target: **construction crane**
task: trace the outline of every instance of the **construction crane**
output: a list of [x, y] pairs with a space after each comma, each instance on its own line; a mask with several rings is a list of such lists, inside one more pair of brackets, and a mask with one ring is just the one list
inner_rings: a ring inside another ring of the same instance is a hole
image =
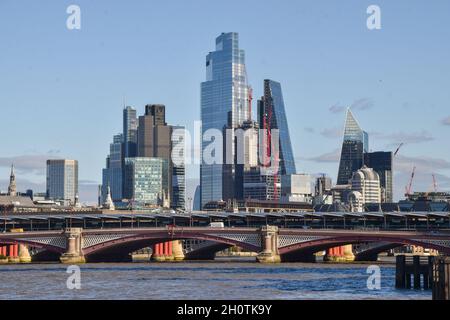
[[400, 149], [404, 144], [403, 142], [401, 143], [400, 144], [394, 153], [394, 157], [397, 155]]
[[416, 167], [414, 165], [413, 169], [408, 186], [405, 187], [405, 196], [407, 196], [407, 198], [410, 194], [411, 196], [412, 185], [415, 174]]

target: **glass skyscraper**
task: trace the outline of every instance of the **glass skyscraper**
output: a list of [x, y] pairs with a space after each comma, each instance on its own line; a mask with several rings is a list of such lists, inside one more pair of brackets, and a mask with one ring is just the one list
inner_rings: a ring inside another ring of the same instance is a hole
[[368, 136], [367, 132], [363, 131], [354, 117], [350, 109], [347, 110], [343, 143], [341, 153], [337, 183], [339, 185], [345, 185], [349, 183], [353, 173], [360, 169], [364, 163], [364, 153], [368, 152], [369, 146]]
[[[201, 105], [202, 137], [205, 132], [210, 129], [216, 129], [221, 132], [230, 122], [232, 128], [236, 128], [251, 117], [250, 113], [249, 98], [249, 89], [246, 72], [244, 50], [239, 49], [239, 39], [237, 33], [223, 33], [216, 38], [216, 51], [209, 53], [206, 57], [206, 81], [201, 83]], [[201, 197], [201, 202], [202, 208], [207, 202], [222, 200], [223, 196], [223, 186], [222, 182], [223, 178], [223, 167], [222, 163], [214, 164], [204, 164], [204, 156], [202, 153], [202, 161], [200, 169]], [[202, 140], [202, 151], [212, 142]]]
[[258, 102], [258, 119], [260, 128], [268, 130], [275, 129], [279, 129], [279, 174], [284, 175], [296, 174], [295, 162], [292, 148], [283, 97], [280, 83], [267, 79], [264, 82], [264, 96]]
[[123, 158], [124, 138], [122, 134], [118, 134], [113, 137], [113, 143], [110, 144], [110, 152], [107, 158], [106, 163], [106, 167], [103, 171], [102, 192], [102, 202], [106, 201], [107, 188], [110, 187], [112, 201], [121, 201], [123, 196]]
[[135, 158], [125, 158], [125, 188], [124, 190], [125, 198], [130, 199], [142, 205], [163, 205], [164, 199], [168, 197], [168, 162], [166, 159], [145, 157], [137, 157]]
[[137, 131], [138, 127], [137, 114], [135, 109], [129, 106], [123, 109], [123, 128], [124, 158], [129, 157], [128, 158], [137, 156]]

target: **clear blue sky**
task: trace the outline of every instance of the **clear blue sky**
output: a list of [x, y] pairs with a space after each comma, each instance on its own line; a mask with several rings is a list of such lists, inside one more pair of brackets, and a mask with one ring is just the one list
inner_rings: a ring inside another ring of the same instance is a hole
[[[121, 112], [124, 98], [141, 113], [146, 103], [162, 103], [166, 104], [168, 123], [191, 126], [200, 116], [200, 82], [205, 80], [205, 55], [214, 49], [215, 38], [222, 32], [239, 31], [241, 47], [245, 50], [248, 75], [256, 97], [262, 94], [263, 79], [270, 78], [282, 84], [298, 171], [313, 173], [326, 172], [335, 179], [344, 118], [344, 107], [353, 106], [354, 113], [360, 124], [369, 133], [371, 150], [395, 150], [397, 143], [406, 142], [396, 160], [396, 196], [402, 193], [413, 165], [417, 165], [417, 178], [414, 183], [414, 189], [426, 191], [432, 187], [431, 173], [436, 173], [440, 190], [450, 190], [450, 1], [363, 1], [297, 1], [232, 0], [226, 1], [197, 0], [183, 1], [96, 1], [75, 0], [36, 1], [0, 0], [0, 108], [1, 114], [0, 189], [5, 190], [10, 162], [17, 164], [19, 189], [34, 188], [39, 192], [45, 189], [45, 158], [60, 157], [78, 159], [80, 163], [81, 201], [94, 201], [96, 196], [96, 184], [101, 181], [101, 172], [113, 133], [121, 132]], [[381, 6], [382, 29], [371, 31], [366, 28], [366, 9], [371, 3]], [[67, 8], [71, 3], [81, 6], [81, 30], [66, 29]], [[189, 167], [188, 176], [194, 180], [198, 175], [197, 168]]]

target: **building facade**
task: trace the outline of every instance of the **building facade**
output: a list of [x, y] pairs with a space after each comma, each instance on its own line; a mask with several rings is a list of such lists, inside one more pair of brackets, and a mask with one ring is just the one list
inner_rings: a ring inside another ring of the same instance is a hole
[[340, 159], [338, 176], [337, 181], [337, 185], [346, 185], [352, 177], [353, 173], [360, 169], [363, 165], [364, 161], [364, 153], [367, 153], [369, 149], [369, 143], [368, 134], [364, 131], [361, 128], [349, 108], [347, 111], [343, 142]]
[[236, 128], [251, 117], [251, 109], [249, 97], [250, 90], [247, 79], [244, 50], [239, 48], [239, 37], [237, 33], [232, 32], [230, 33], [223, 33], [216, 38], [216, 50], [209, 53], [206, 57], [206, 81], [201, 83], [201, 104], [202, 138], [201, 144], [202, 158], [200, 169], [201, 197], [201, 202], [202, 208], [207, 202], [223, 200], [223, 163], [205, 163], [203, 151], [212, 141], [204, 141], [208, 130], [213, 129], [217, 132], [221, 133], [228, 124], [230, 119], [231, 127]]
[[58, 200], [63, 201], [67, 205], [75, 203], [75, 200], [78, 195], [78, 160], [47, 160], [47, 168], [46, 189], [47, 197], [52, 200]]
[[380, 178], [377, 172], [367, 166], [363, 166], [363, 167], [355, 172], [352, 177], [351, 182], [351, 189], [352, 191], [349, 196], [349, 202], [353, 209], [352, 211], [362, 212], [364, 204], [377, 203], [381, 203], [381, 195]]
[[[279, 160], [279, 175], [288, 175], [296, 173], [296, 169], [289, 131], [285, 108], [281, 87], [280, 83], [267, 79], [264, 82], [264, 95], [258, 102], [258, 119], [260, 127], [265, 131], [266, 137], [263, 141], [267, 144], [260, 149], [270, 158]], [[279, 129], [279, 154], [273, 155], [272, 152], [272, 148], [268, 144], [271, 143], [271, 139], [267, 137], [268, 131], [274, 129]]]
[[124, 158], [129, 158], [137, 156], [137, 133], [138, 125], [136, 109], [129, 106], [123, 109], [123, 128]]
[[371, 152], [364, 154], [364, 163], [367, 167], [372, 168], [377, 172], [380, 178], [380, 185], [382, 189], [382, 197], [381, 201], [384, 203], [394, 203], [393, 194], [393, 152]]
[[124, 176], [125, 178], [125, 187], [124, 192], [125, 198], [137, 203], [142, 206], [167, 206], [168, 202], [168, 185], [169, 180], [167, 166], [168, 168], [168, 161], [161, 158], [139, 157], [133, 158], [125, 158]]

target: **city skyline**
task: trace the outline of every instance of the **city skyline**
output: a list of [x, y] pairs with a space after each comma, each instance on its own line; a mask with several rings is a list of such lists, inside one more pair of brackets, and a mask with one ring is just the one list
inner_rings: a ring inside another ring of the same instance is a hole
[[[245, 50], [249, 81], [256, 98], [263, 94], [259, 83], [266, 78], [273, 78], [282, 84], [297, 171], [314, 174], [325, 172], [336, 182], [346, 107], [350, 106], [361, 125], [370, 135], [370, 151], [395, 150], [400, 143], [405, 143], [394, 162], [395, 199], [402, 193], [414, 165], [418, 167], [413, 189], [427, 192], [432, 186], [432, 173], [436, 174], [439, 189], [450, 191], [450, 155], [445, 143], [450, 133], [449, 93], [445, 91], [450, 64], [445, 58], [450, 52], [449, 44], [436, 41], [449, 35], [440, 12], [450, 9], [448, 3], [439, 2], [428, 17], [421, 9], [421, 4], [409, 9], [407, 19], [401, 5], [379, 1], [383, 14], [383, 29], [371, 32], [365, 28], [365, 1], [353, 8], [349, 5], [309, 8], [309, 17], [303, 4], [293, 5], [296, 9], [267, 36], [280, 35], [273, 43], [283, 54], [262, 45], [264, 30], [245, 24], [207, 20], [213, 26], [206, 31], [195, 25], [183, 32], [196, 31], [199, 36], [192, 43], [180, 38], [172, 28], [163, 32], [155, 31], [140, 24], [122, 25], [116, 30], [103, 29], [93, 16], [98, 15], [109, 21], [125, 13], [128, 22], [136, 20], [142, 13], [122, 11], [119, 4], [91, 4], [79, 1], [84, 18], [81, 31], [65, 30], [65, 3], [54, 7], [45, 5], [43, 12], [34, 17], [49, 18], [33, 31], [28, 28], [33, 21], [28, 13], [13, 9], [16, 5], [11, 2], [0, 3], [0, 27], [14, 25], [14, 17], [22, 23], [15, 36], [5, 35], [5, 58], [0, 62], [2, 93], [2, 134], [8, 137], [0, 157], [0, 189], [6, 191], [11, 163], [15, 163], [18, 192], [30, 188], [40, 192], [45, 191], [45, 161], [50, 158], [71, 158], [79, 160], [81, 201], [95, 203], [105, 156], [114, 133], [121, 131], [123, 99], [141, 115], [147, 103], [164, 103], [172, 123], [192, 127], [192, 123], [200, 118], [200, 82], [204, 80], [204, 57], [211, 48], [211, 41], [222, 32], [237, 31], [240, 36], [240, 46]], [[198, 167], [189, 166], [186, 177], [191, 181], [187, 197], [192, 197], [198, 176]], [[287, 12], [283, 5], [266, 8], [261, 3], [261, 12], [271, 9], [272, 14], [281, 15]], [[48, 31], [61, 43], [55, 48], [41, 33]], [[395, 45], [395, 41], [417, 35], [415, 41]], [[113, 63], [118, 58], [135, 58], [136, 62], [123, 62], [118, 66]], [[140, 48], [129, 53], [121, 47], [121, 41], [133, 48]], [[161, 52], [146, 54], [154, 42]], [[170, 13], [170, 4], [157, 7], [161, 12]], [[414, 25], [415, 17], [422, 17], [427, 23]], [[174, 50], [180, 45], [187, 45], [181, 54]], [[189, 18], [197, 15], [192, 9], [186, 8]], [[380, 52], [380, 48], [388, 44], [390, 52]], [[349, 57], [344, 56], [352, 44], [353, 54]], [[285, 39], [294, 35], [299, 37], [290, 42]], [[144, 9], [149, 9], [148, 4], [138, 3]], [[155, 78], [148, 81], [146, 71]], [[150, 37], [153, 41], [147, 44], [144, 37]], [[218, 4], [212, 4], [220, 9], [229, 10]], [[13, 13], [4, 17], [9, 8]], [[35, 47], [33, 54], [26, 52]], [[257, 20], [256, 14], [248, 18]], [[306, 26], [312, 28], [308, 34]]]

